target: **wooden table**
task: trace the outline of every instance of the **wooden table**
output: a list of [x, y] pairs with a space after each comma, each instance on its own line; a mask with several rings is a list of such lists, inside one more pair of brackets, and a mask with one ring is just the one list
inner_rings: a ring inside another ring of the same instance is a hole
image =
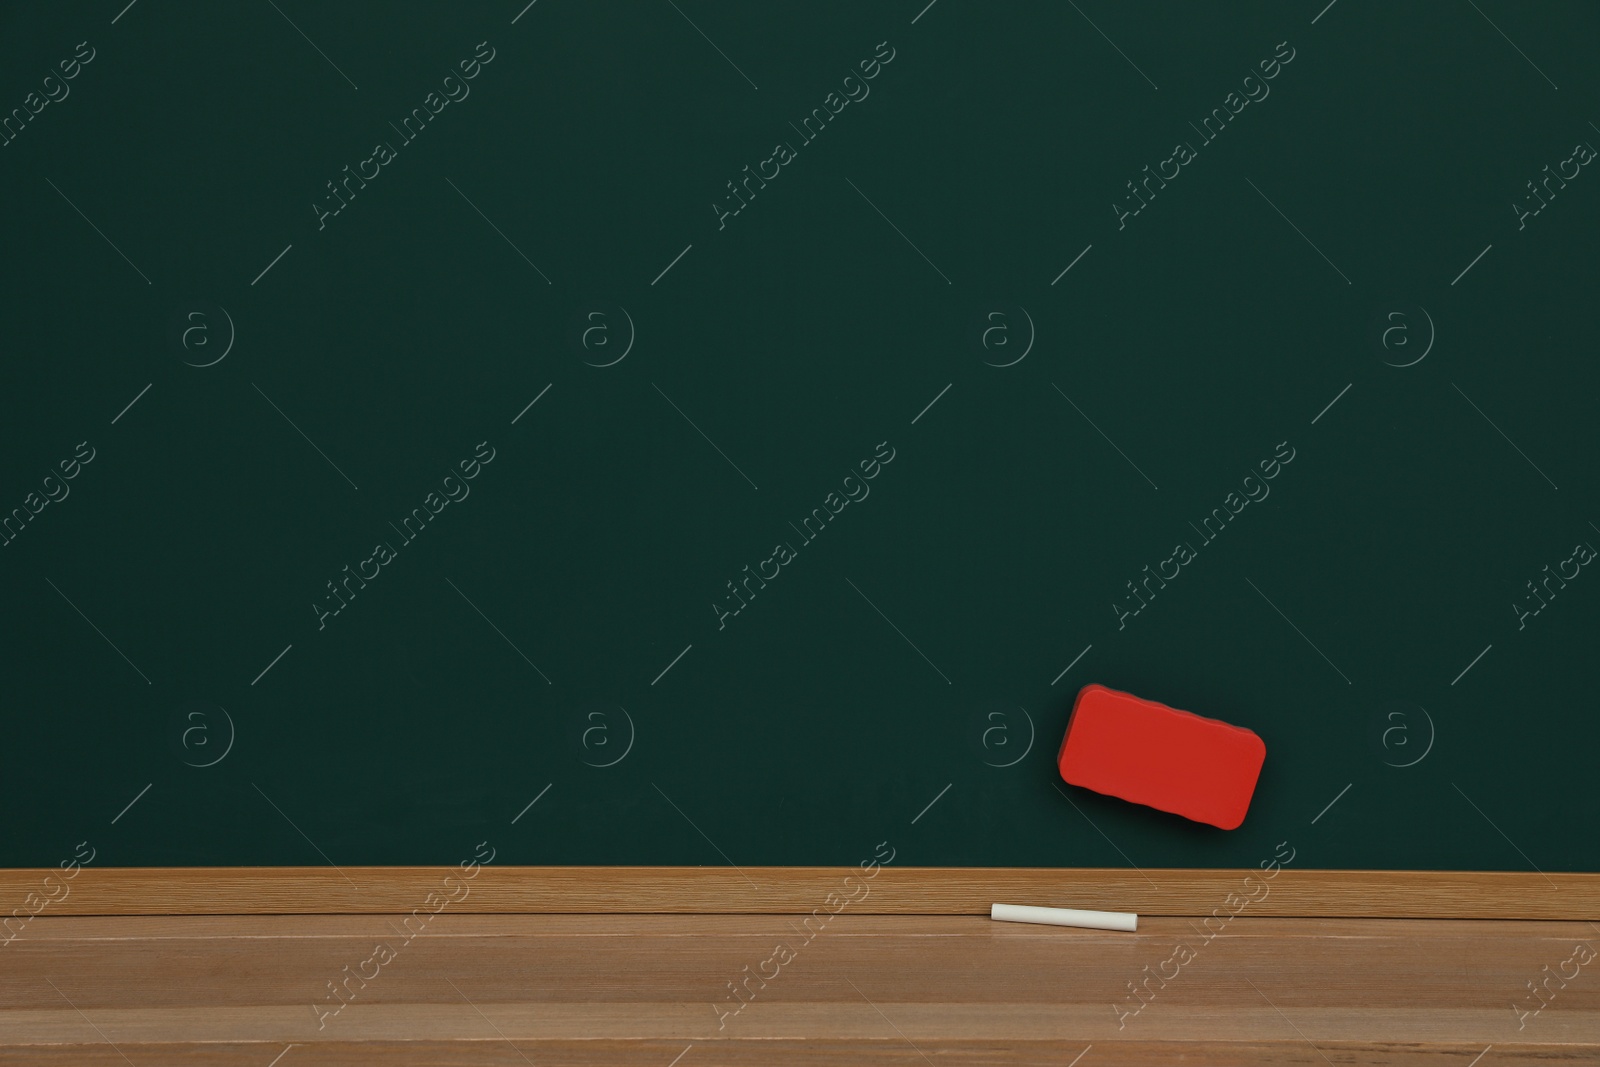
[[[1600, 962], [1573, 963], [1575, 945], [1600, 946], [1600, 927], [1587, 921], [1541, 920], [1277, 917], [1296, 897], [1281, 891], [1222, 925], [1197, 906], [1190, 915], [1143, 915], [1137, 935], [996, 923], [972, 914], [871, 914], [864, 907], [888, 908], [888, 891], [806, 928], [803, 914], [471, 914], [447, 907], [422, 924], [392, 904], [367, 870], [349, 871], [383, 914], [42, 915], [0, 951], [0, 1064], [302, 1066], [314, 1064], [628, 1064], [691, 1067], [714, 1064], [979, 1063], [1101, 1067], [1166, 1063], [1479, 1065], [1600, 1063]], [[88, 911], [111, 890], [105, 879], [64, 902]], [[772, 869], [749, 870], [760, 886], [774, 881]], [[1543, 1008], [1528, 987], [1547, 979]], [[267, 894], [257, 911], [289, 906]], [[348, 910], [350, 902], [331, 892], [328, 907]], [[211, 907], [238, 906], [224, 890]], [[463, 903], [486, 908], [484, 892]]]

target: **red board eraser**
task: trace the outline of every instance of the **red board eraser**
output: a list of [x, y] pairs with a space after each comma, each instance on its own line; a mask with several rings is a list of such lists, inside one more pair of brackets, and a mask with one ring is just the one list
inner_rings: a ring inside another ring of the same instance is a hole
[[1065, 782], [1225, 829], [1236, 829], [1244, 820], [1266, 754], [1263, 740], [1249, 730], [1091, 683], [1079, 692], [1058, 757], [1059, 771]]

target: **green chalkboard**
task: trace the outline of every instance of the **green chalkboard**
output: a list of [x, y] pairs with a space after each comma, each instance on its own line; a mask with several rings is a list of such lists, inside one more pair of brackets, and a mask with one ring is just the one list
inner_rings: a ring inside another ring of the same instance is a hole
[[[856, 864], [887, 839], [907, 865], [1251, 867], [1290, 840], [1299, 866], [1600, 872], [1594, 641], [1600, 629], [1594, 250], [1600, 219], [1592, 4], [1289, 4], [568, 2], [204, 4], [98, 1], [10, 7], [0, 19], [0, 203], [4, 203], [0, 471], [5, 823], [0, 864], [55, 865], [88, 841], [98, 865], [454, 864], [489, 839], [501, 864]], [[1246, 823], [1228, 833], [1062, 784], [1054, 763], [1075, 693], [1092, 681], [1252, 728], [1269, 755]]]

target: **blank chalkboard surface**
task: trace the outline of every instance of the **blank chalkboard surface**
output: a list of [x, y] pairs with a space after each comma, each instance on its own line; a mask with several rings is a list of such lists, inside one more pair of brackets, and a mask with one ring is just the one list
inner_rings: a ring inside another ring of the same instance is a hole
[[[751, 5], [703, 0], [205, 4], [102, 0], [9, 8], [0, 24], [0, 203], [4, 204], [0, 445], [4, 866], [53, 866], [91, 848], [96, 866], [454, 864], [490, 840], [499, 864], [854, 865], [887, 841], [897, 864], [1075, 867], [1253, 867], [1284, 851], [1317, 868], [1600, 872], [1596, 647], [1600, 618], [1595, 242], [1600, 220], [1593, 5], [1240, 3], [1226, 6], [909, 2]], [[1063, 784], [1054, 763], [1075, 693], [1094, 682], [1255, 730], [1268, 754], [1245, 824], [1226, 832]]]

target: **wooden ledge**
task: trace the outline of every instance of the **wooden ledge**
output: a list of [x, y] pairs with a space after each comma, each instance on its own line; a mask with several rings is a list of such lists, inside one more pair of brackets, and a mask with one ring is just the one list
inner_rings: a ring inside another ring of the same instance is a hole
[[1238, 915], [1286, 917], [1465, 918], [1600, 920], [1600, 874], [1430, 871], [1345, 871], [1284, 868], [1268, 880], [1256, 869], [1107, 869], [883, 867], [871, 879], [848, 867], [482, 867], [473, 879], [446, 867], [376, 867], [82, 868], [70, 882], [54, 869], [0, 870], [0, 919], [10, 913], [51, 915], [405, 913], [417, 909], [455, 913], [808, 913], [817, 908], [859, 914], [985, 914], [994, 902], [1130, 911], [1143, 915]]

